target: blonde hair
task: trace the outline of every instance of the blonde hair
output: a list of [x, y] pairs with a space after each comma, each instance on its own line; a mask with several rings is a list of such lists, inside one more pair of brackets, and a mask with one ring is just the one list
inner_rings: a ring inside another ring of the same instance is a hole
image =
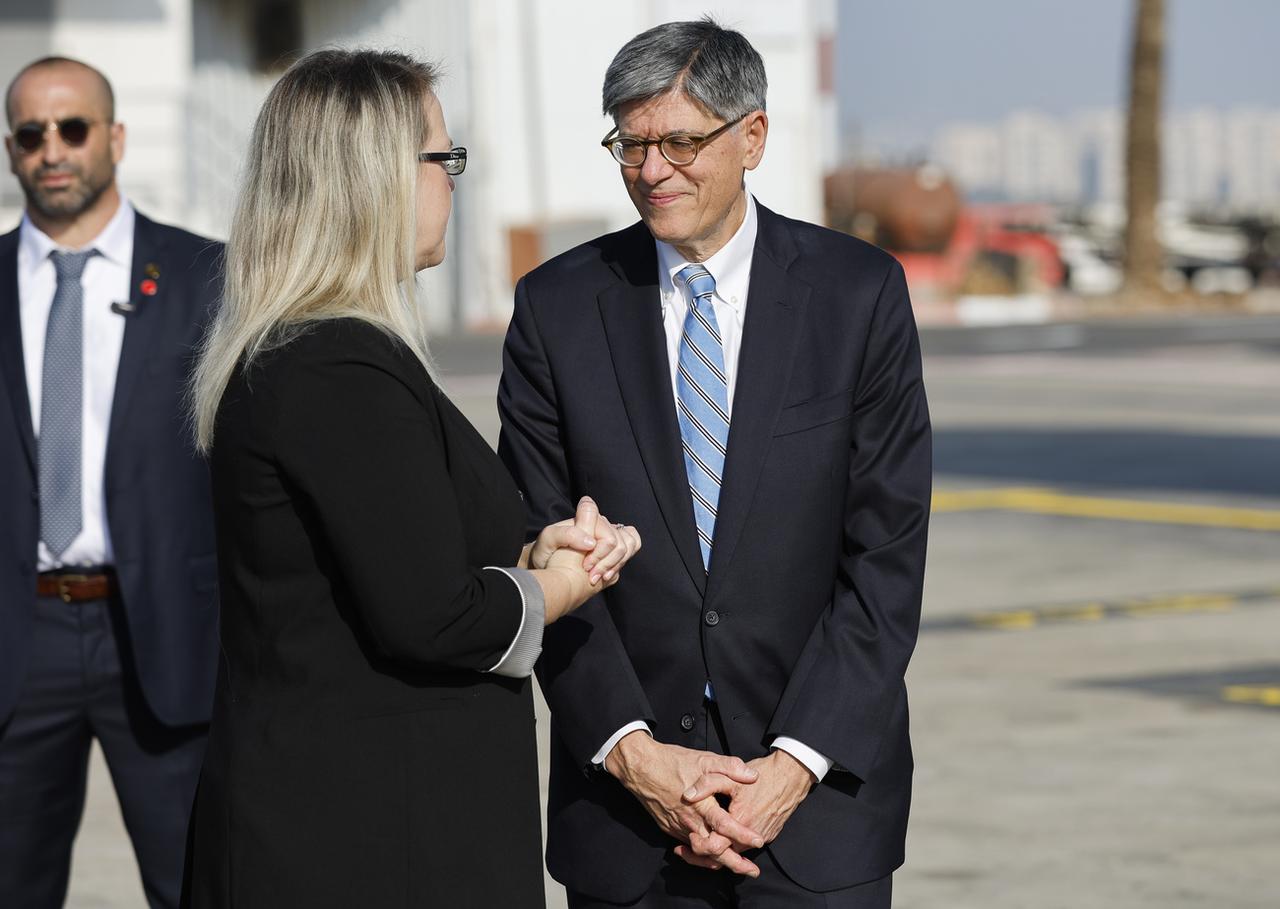
[[424, 328], [414, 297], [417, 155], [428, 135], [424, 99], [434, 91], [436, 68], [397, 52], [326, 50], [310, 54], [293, 65], [270, 91], [256, 120], [226, 250], [225, 287], [222, 304], [205, 338], [191, 385], [191, 407], [197, 447], [206, 455], [212, 447], [217, 407], [237, 366], [247, 369], [257, 356], [296, 337], [317, 320], [352, 317], [372, 323], [403, 342], [431, 372]]

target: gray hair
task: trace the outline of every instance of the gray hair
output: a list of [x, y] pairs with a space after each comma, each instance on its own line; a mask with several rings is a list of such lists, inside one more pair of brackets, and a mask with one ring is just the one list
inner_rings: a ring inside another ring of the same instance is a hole
[[678, 88], [715, 116], [727, 122], [735, 120], [754, 110], [764, 110], [767, 84], [763, 62], [759, 54], [741, 33], [722, 27], [708, 16], [700, 20], [664, 23], [632, 38], [616, 55], [607, 70], [602, 91], [603, 112], [617, 121], [618, 111], [626, 103], [658, 97]]

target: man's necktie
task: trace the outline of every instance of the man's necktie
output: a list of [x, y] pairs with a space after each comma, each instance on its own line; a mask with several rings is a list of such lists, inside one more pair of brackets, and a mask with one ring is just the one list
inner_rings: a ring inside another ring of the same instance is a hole
[[57, 277], [56, 288], [48, 320], [44, 352], [38, 448], [40, 492], [41, 537], [55, 559], [59, 558], [80, 533], [82, 526], [82, 473], [83, 329], [83, 292], [81, 277], [86, 263], [96, 250], [75, 253], [55, 251], [51, 254]]
[[712, 302], [715, 280], [703, 266], [694, 264], [681, 269], [676, 276], [676, 284], [689, 288], [691, 300], [679, 349], [677, 379], [677, 408], [685, 462], [704, 567], [709, 568], [729, 430], [728, 392], [722, 341]]

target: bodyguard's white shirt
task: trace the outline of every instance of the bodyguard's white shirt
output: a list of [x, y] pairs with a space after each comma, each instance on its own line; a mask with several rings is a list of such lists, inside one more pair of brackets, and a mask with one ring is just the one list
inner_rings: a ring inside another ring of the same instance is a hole
[[[129, 301], [136, 212], [123, 197], [118, 209], [100, 234], [81, 249], [95, 249], [100, 253], [87, 260], [81, 278], [83, 289], [83, 316], [82, 509], [82, 531], [57, 561], [42, 541], [37, 546], [38, 571], [45, 571], [65, 566], [97, 566], [115, 562], [107, 521], [104, 482], [107, 435], [126, 318], [111, 311], [111, 303]], [[25, 371], [33, 429], [39, 438], [45, 337], [57, 281], [50, 253], [62, 248], [24, 216], [20, 225], [17, 261], [19, 309]]]
[[[758, 229], [755, 198], [746, 192], [746, 210], [742, 224], [722, 248], [702, 263], [715, 281], [716, 287], [712, 303], [721, 337], [726, 371], [728, 401], [731, 419], [752, 263]], [[678, 357], [684, 324], [691, 302], [684, 289], [675, 283], [675, 275], [690, 263], [671, 245], [655, 239], [658, 262], [658, 280], [674, 401], [677, 396]], [[792, 738], [778, 735], [771, 746], [785, 750], [808, 768], [820, 781], [833, 766], [833, 762], [815, 750]], [[592, 759], [599, 765], [622, 737], [635, 730], [651, 731], [645, 722], [638, 720], [624, 726], [608, 739]]]

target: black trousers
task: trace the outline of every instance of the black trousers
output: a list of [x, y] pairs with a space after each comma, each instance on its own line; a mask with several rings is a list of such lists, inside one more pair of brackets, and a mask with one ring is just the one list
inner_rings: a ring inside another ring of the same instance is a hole
[[[810, 891], [791, 880], [777, 864], [767, 848], [743, 853], [760, 867], [761, 873], [758, 879], [742, 877], [727, 870], [713, 871], [689, 865], [669, 852], [649, 888], [636, 902], [622, 904], [605, 902], [570, 891], [568, 895], [569, 909], [681, 909], [890, 909], [892, 894], [892, 876], [837, 891], [821, 892]], [[704, 716], [699, 719], [694, 747], [700, 747], [716, 753], [728, 753], [724, 728], [714, 702], [704, 702]]]
[[120, 601], [114, 599], [71, 603], [39, 597], [28, 653], [28, 669], [15, 711], [0, 729], [0, 906], [27, 909], [54, 909], [63, 905], [67, 889], [73, 842], [83, 811], [90, 744], [95, 737], [101, 744], [140, 868], [143, 886], [151, 909], [177, 907], [181, 886], [187, 825], [203, 755], [208, 726], [172, 728], [160, 724], [148, 710], [137, 683]]

